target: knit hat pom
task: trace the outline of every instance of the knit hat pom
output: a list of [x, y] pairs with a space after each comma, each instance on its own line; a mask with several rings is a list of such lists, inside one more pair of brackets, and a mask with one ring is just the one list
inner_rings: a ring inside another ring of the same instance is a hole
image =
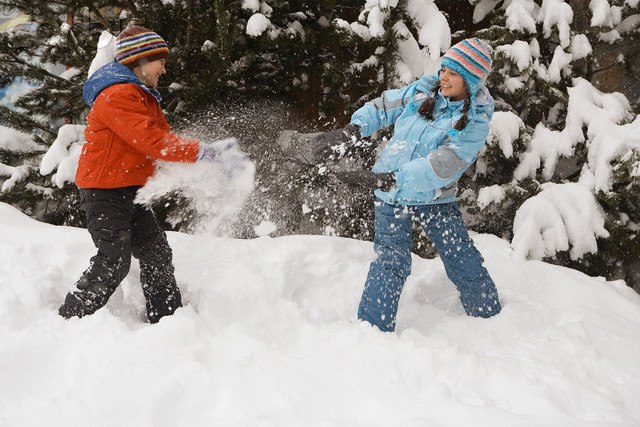
[[132, 68], [140, 64], [140, 60], [150, 61], [167, 58], [169, 50], [166, 41], [156, 33], [146, 28], [139, 26], [133, 26], [127, 28], [120, 33], [116, 39], [115, 48], [115, 58], [117, 62]]
[[441, 64], [443, 67], [447, 67], [453, 70], [462, 76], [471, 95], [475, 94], [479, 88], [483, 85], [491, 69], [492, 63], [492, 49], [490, 45], [484, 41], [477, 38], [470, 38], [457, 43], [445, 52]]

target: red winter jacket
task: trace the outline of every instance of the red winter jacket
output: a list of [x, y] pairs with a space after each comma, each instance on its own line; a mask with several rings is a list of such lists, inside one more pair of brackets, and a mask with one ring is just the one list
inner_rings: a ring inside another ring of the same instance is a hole
[[87, 119], [85, 134], [86, 141], [83, 146], [76, 175], [76, 185], [81, 188], [113, 188], [143, 185], [154, 172], [156, 159], [179, 162], [195, 162], [199, 149], [199, 141], [192, 139], [182, 138], [170, 132], [170, 128], [154, 96], [134, 83], [121, 83], [106, 87], [96, 98]]

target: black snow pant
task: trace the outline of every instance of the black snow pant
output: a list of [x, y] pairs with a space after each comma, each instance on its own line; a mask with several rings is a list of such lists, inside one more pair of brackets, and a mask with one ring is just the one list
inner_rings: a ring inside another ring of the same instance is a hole
[[75, 284], [77, 289], [69, 293], [60, 309], [60, 313], [63, 317], [82, 316], [91, 314], [106, 304], [109, 298], [129, 272], [132, 255], [138, 259], [140, 264], [140, 280], [146, 303], [148, 320], [152, 323], [156, 323], [164, 316], [172, 314], [181, 304], [181, 295], [176, 283], [172, 261], [172, 252], [163, 229], [159, 225], [152, 211], [142, 205], [133, 203], [139, 186], [113, 189], [80, 189], [81, 207], [86, 212], [87, 226], [98, 252], [91, 258], [89, 267]]

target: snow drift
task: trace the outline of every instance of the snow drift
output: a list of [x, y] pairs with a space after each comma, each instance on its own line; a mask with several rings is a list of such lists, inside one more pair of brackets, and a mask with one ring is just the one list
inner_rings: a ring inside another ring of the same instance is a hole
[[168, 233], [174, 252], [177, 278], [186, 306], [156, 325], [144, 324], [144, 301], [139, 287], [137, 262], [106, 308], [87, 318], [64, 320], [57, 315], [57, 306], [86, 266], [94, 248], [86, 230], [40, 224], [5, 204], [0, 204], [0, 379], [0, 425], [308, 425], [582, 425], [639, 424], [640, 366], [640, 297], [621, 282], [608, 282], [568, 269], [515, 258], [507, 243], [490, 235], [473, 236], [501, 293], [504, 308], [499, 316], [489, 319], [467, 318], [439, 260], [414, 259], [414, 269], [401, 300], [397, 333], [385, 334], [355, 320], [356, 308], [373, 250], [371, 243], [333, 237], [303, 236], [241, 240]]

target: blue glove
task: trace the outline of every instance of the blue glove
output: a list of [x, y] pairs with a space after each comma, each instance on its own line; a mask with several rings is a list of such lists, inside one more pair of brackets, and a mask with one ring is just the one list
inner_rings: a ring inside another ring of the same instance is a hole
[[242, 172], [252, 164], [245, 154], [239, 148], [237, 140], [234, 138], [223, 139], [212, 143], [201, 143], [199, 147], [199, 152], [197, 158], [197, 163], [205, 162], [214, 169], [228, 178], [235, 176]]
[[213, 162], [220, 162], [223, 155], [228, 152], [237, 148], [237, 140], [234, 138], [229, 138], [213, 143], [200, 143], [199, 147], [199, 151], [197, 157], [198, 162], [202, 161]]

